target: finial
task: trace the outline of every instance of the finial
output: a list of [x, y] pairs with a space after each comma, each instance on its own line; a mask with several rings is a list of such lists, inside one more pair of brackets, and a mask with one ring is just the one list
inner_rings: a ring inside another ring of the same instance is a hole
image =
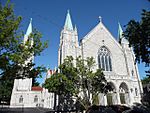
[[76, 23], [74, 29], [75, 30], [77, 30]]
[[68, 8], [67, 13], [69, 13], [69, 9]]
[[32, 22], [32, 18], [30, 18], [30, 22]]
[[103, 17], [99, 16], [99, 21], [102, 22], [102, 18]]

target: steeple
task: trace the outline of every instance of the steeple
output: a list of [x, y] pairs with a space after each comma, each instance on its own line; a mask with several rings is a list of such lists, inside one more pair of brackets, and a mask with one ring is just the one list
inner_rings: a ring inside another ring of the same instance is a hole
[[119, 43], [123, 44], [121, 45], [126, 45], [128, 47], [129, 42], [128, 41], [123, 35], [123, 30], [119, 22], [118, 23], [119, 27], [118, 28], [118, 33]]
[[123, 37], [123, 31], [121, 26], [119, 22], [118, 23], [118, 27], [119, 25], [118, 30], [118, 38], [120, 41]]
[[[28, 40], [29, 36], [32, 32], [32, 19], [31, 17], [30, 22], [25, 35], [24, 38], [24, 43]], [[33, 45], [33, 42], [32, 43]]]
[[63, 30], [61, 31], [60, 40], [58, 55], [58, 66], [63, 63], [64, 59], [68, 56], [73, 56], [73, 57], [75, 60], [78, 55], [79, 53], [78, 36], [77, 29], [76, 25], [75, 27], [73, 27], [70, 14], [69, 11], [69, 9], [66, 16], [65, 24]]
[[29, 34], [32, 33], [32, 19], [31, 17], [30, 22], [25, 35], [27, 36], [31, 35]]
[[71, 18], [69, 11], [70, 10], [68, 10], [65, 22], [64, 28], [68, 30], [73, 30], [73, 28]]
[[75, 33], [77, 33], [77, 29], [76, 24], [74, 28]]
[[[24, 36], [24, 44], [26, 44], [26, 43], [29, 40], [29, 37], [32, 32], [32, 18], [30, 19], [30, 22], [28, 27], [25, 36]], [[32, 54], [32, 56], [25, 61], [25, 65], [31, 62], [33, 62], [34, 59], [34, 55]], [[30, 46], [33, 46], [33, 44], [34, 42], [33, 42], [33, 38], [30, 39], [31, 42], [31, 45]], [[29, 45], [28, 45], [29, 46]], [[27, 46], [26, 47], [27, 47]]]

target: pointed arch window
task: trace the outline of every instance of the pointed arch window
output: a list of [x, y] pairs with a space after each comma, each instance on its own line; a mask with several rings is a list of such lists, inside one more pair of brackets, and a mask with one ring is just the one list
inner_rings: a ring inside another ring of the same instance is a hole
[[98, 56], [98, 64], [99, 68], [103, 69], [105, 71], [112, 71], [112, 65], [110, 53], [106, 47], [104, 46], [103, 46], [99, 49]]
[[23, 103], [23, 96], [21, 95], [19, 99], [19, 103]]

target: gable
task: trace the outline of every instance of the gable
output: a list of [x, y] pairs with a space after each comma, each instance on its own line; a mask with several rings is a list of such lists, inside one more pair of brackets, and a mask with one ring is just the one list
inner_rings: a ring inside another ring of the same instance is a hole
[[88, 33], [83, 39], [83, 48], [84, 58], [88, 57], [92, 57], [91, 56], [95, 58], [96, 63], [98, 64], [97, 59], [98, 54], [98, 50], [103, 46], [105, 46], [110, 51], [112, 62], [113, 71], [118, 74], [121, 75], [127, 74], [126, 64], [125, 61], [124, 54], [122, 48], [119, 43], [118, 43], [107, 29], [103, 24], [101, 21], [97, 26]]
[[[102, 22], [99, 22], [98, 25], [97, 25], [84, 37], [83, 38], [83, 43], [89, 40], [91, 39], [89, 38], [91, 38], [95, 35], [97, 35], [102, 36], [100, 35], [106, 36], [107, 35], [110, 39], [111, 37], [111, 39], [115, 44], [116, 42], [117, 47], [118, 46], [121, 50], [122, 48], [120, 45], [112, 35], [109, 31], [104, 25]], [[102, 38], [101, 37], [101, 39], [102, 39]]]

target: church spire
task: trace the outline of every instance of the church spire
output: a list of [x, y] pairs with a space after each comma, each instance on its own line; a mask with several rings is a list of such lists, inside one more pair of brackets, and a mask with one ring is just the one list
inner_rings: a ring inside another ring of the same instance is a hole
[[119, 22], [118, 23], [118, 27], [119, 25], [118, 30], [118, 38], [120, 41], [123, 37], [123, 31], [121, 26]]
[[119, 27], [118, 28], [118, 33], [119, 43], [128, 45], [129, 43], [127, 39], [123, 36], [123, 30], [119, 22], [118, 23]]
[[32, 19], [31, 17], [29, 25], [26, 32], [26, 36], [29, 36], [32, 32]]
[[[29, 38], [29, 37], [32, 32], [32, 19], [31, 17], [30, 22], [27, 29], [26, 33], [24, 37], [24, 44], [26, 44], [26, 42], [30, 40], [31, 43], [32, 44], [25, 47], [31, 46], [32, 48], [34, 41], [33, 43], [33, 38]], [[31, 56], [25, 61], [25, 65], [26, 65], [31, 62], [33, 62], [34, 58], [34, 56], [32, 52], [32, 56]]]
[[30, 22], [27, 29], [26, 33], [24, 37], [24, 43], [27, 41], [29, 36], [32, 32], [32, 19], [31, 17]]
[[68, 30], [73, 30], [73, 28], [71, 18], [69, 11], [70, 10], [68, 10], [65, 22], [64, 28]]

